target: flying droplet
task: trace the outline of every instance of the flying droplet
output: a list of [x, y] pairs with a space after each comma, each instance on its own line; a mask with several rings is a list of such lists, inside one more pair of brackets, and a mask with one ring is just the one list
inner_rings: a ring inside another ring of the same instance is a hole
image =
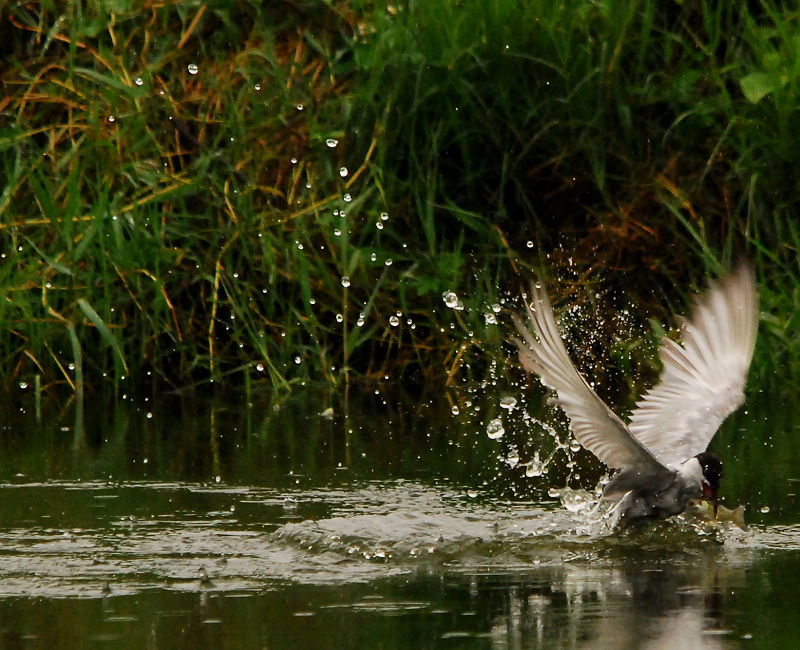
[[144, 83], [143, 79], [141, 77], [137, 77], [135, 80], [135, 84], [138, 86], [142, 86]]
[[540, 459], [538, 450], [534, 455], [533, 459], [527, 464], [526, 471], [526, 477], [537, 477], [542, 475], [544, 471], [544, 466]]
[[500, 400], [500, 404], [501, 408], [507, 409], [510, 411], [515, 408], [517, 403], [517, 399], [513, 396], [503, 396]]
[[458, 296], [454, 292], [450, 291], [446, 291], [441, 295], [447, 307], [452, 308], [456, 308], [458, 304]]
[[332, 138], [328, 138], [326, 141], [326, 145], [330, 148], [335, 148], [338, 144], [339, 143], [338, 139]]
[[505, 432], [501, 418], [495, 418], [488, 423], [486, 431], [489, 438], [492, 439], [498, 439], [502, 437]]
[[346, 288], [350, 286], [351, 282], [348, 276], [342, 276], [341, 281], [342, 286]]
[[342, 167], [339, 169], [339, 173], [342, 178], [343, 176], [343, 178], [347, 176], [349, 172], [347, 168], [346, 167]]
[[394, 314], [389, 317], [389, 322], [391, 326], [395, 327], [399, 325], [400, 323], [400, 318]]
[[199, 70], [197, 65], [193, 63], [192, 63], [187, 66], [187, 68], [188, 72], [192, 75], [196, 75], [197, 74]]

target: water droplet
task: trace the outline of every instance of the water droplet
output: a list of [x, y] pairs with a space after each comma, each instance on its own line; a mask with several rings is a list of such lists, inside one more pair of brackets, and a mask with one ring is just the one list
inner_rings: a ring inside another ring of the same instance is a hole
[[395, 315], [391, 315], [389, 318], [389, 322], [391, 326], [395, 327], [399, 325], [400, 323], [400, 319], [399, 317]]
[[342, 178], [343, 176], [343, 178], [347, 176], [349, 172], [347, 168], [346, 167], [342, 167], [339, 169], [339, 173]]
[[313, 297], [309, 299], [309, 304], [311, 305], [315, 305], [316, 303], [315, 297], [314, 299]]
[[572, 512], [579, 512], [584, 510], [591, 505], [591, 501], [583, 491], [571, 491], [571, 490], [561, 495], [562, 505]]
[[114, 123], [116, 119], [114, 115], [109, 115], [108, 118], [108, 122], [110, 123]]
[[574, 439], [570, 441], [569, 448], [572, 453], [576, 453], [581, 450], [582, 445], [576, 440]]
[[339, 228], [335, 228], [333, 232], [334, 236], [338, 237], [341, 236], [341, 231]]
[[332, 138], [328, 138], [326, 141], [326, 145], [330, 148], [335, 148], [338, 144], [339, 143], [338, 139]]
[[376, 253], [372, 252], [370, 256], [370, 260], [374, 262], [377, 260], [377, 256]]
[[447, 307], [452, 308], [456, 308], [458, 304], [458, 296], [454, 292], [450, 291], [446, 291], [441, 295]]
[[263, 372], [264, 370], [264, 365], [260, 363], [259, 362], [256, 366], [256, 370], [259, 372]]
[[376, 228], [380, 230], [381, 230], [384, 228], [384, 224], [382, 222], [378, 221], [376, 224]]
[[383, 222], [384, 221], [388, 220], [389, 216], [387, 212], [381, 212], [380, 214], [380, 218]]
[[503, 396], [500, 400], [500, 404], [501, 408], [507, 409], [510, 411], [516, 407], [517, 403], [517, 399], [513, 396]]
[[344, 202], [348, 203], [352, 201], [352, 196], [348, 193], [346, 193], [343, 197]]
[[497, 324], [497, 320], [495, 314], [493, 313], [487, 313], [485, 314], [484, 315], [486, 324], [488, 324], [492, 325]]
[[342, 323], [343, 321], [343, 316], [341, 313], [337, 313], [336, 316], [336, 320], [338, 323]]
[[512, 450], [505, 458], [505, 462], [512, 468], [516, 467], [519, 462], [519, 455], [516, 450]]
[[297, 164], [298, 160], [296, 157], [292, 157], [290, 160], [291, 164]]
[[393, 264], [393, 260], [391, 258], [387, 258], [387, 259], [385, 262], [385, 266], [390, 266]]
[[152, 419], [153, 417], [153, 416], [152, 412], [147, 412], [146, 414], [146, 418], [148, 419]]
[[[298, 111], [302, 111], [304, 110], [304, 106], [302, 103], [298, 103], [296, 106], [296, 107]], [[335, 146], [334, 144], [333, 146]]]
[[760, 510], [760, 512], [765, 514], [770, 512], [770, 507], [768, 506], [763, 506]]
[[254, 86], [254, 90], [258, 92], [259, 91], [261, 90], [261, 86], [260, 83], [256, 83]]
[[451, 409], [451, 413], [454, 415], [459, 415], [460, 411], [459, 407], [457, 405], [453, 405]]
[[295, 356], [294, 359], [295, 364], [300, 365], [302, 361], [302, 358], [298, 355], [299, 356]]
[[498, 304], [496, 303], [492, 305], [492, 310], [496, 313], [500, 313], [501, 309], [501, 306]]
[[498, 439], [502, 437], [505, 432], [501, 418], [495, 418], [488, 423], [486, 431], [489, 438], [492, 439]]
[[467, 491], [467, 495], [471, 498], [476, 498], [478, 494], [477, 490], [471, 489]]
[[192, 75], [196, 75], [197, 74], [199, 70], [197, 65], [193, 63], [192, 63], [187, 66], [187, 68], [188, 72]]
[[346, 288], [350, 286], [351, 282], [348, 276], [342, 276], [341, 281], [341, 285]]
[[28, 388], [28, 384], [25, 382], [20, 382], [19, 384], [19, 388], [23, 390], [27, 389]]
[[554, 487], [550, 487], [548, 491], [548, 495], [551, 497], [556, 498], [560, 497], [561, 493], [560, 489]]
[[533, 248], [534, 246], [534, 242], [530, 240], [528, 240], [526, 244], [528, 248]]
[[542, 475], [544, 471], [544, 466], [540, 459], [538, 450], [534, 455], [533, 459], [527, 464], [526, 471], [526, 477], [537, 477]]
[[141, 77], [137, 77], [135, 80], [135, 84], [138, 86], [142, 86], [144, 83], [143, 79]]

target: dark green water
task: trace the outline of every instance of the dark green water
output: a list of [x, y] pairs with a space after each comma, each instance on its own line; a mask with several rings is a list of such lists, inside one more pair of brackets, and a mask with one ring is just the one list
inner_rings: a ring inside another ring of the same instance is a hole
[[[524, 402], [510, 411], [485, 391], [479, 405], [458, 394], [435, 406], [369, 396], [345, 407], [316, 394], [298, 395], [283, 403], [250, 404], [238, 399], [108, 403], [87, 401], [83, 423], [76, 422], [73, 408], [35, 418], [27, 396], [21, 396], [20, 412], [5, 416], [0, 445], [0, 648], [106, 647], [155, 648], [793, 648], [799, 645], [800, 506], [797, 495], [800, 414], [790, 403], [770, 404], [762, 394], [727, 423], [713, 446], [727, 462], [722, 496], [727, 505], [747, 504], [749, 530], [705, 528], [674, 520], [623, 536], [609, 534], [583, 511], [572, 512], [547, 492], [554, 487], [593, 488], [601, 469], [581, 452], [557, 452], [543, 476], [524, 476], [536, 450], [544, 461], [562, 432], [549, 433], [536, 421], [523, 418]], [[495, 441], [485, 433], [488, 421], [502, 416], [507, 433]], [[333, 420], [318, 415], [332, 405]]]

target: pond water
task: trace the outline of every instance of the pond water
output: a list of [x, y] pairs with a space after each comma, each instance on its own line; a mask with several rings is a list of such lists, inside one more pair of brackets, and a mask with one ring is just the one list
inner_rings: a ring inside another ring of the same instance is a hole
[[[581, 450], [569, 450], [564, 430], [525, 416], [526, 405], [488, 396], [481, 405], [454, 394], [436, 404], [373, 396], [348, 405], [311, 393], [279, 403], [205, 399], [86, 404], [83, 421], [69, 408], [36, 418], [26, 396], [5, 420], [0, 441], [0, 648], [106, 647], [191, 648], [796, 648], [800, 640], [798, 576], [800, 572], [800, 504], [796, 498], [799, 414], [789, 404], [749, 405], [726, 423], [713, 447], [727, 461], [722, 497], [727, 505], [746, 504], [749, 529], [710, 527], [672, 519], [621, 536], [602, 529], [575, 497], [590, 494], [603, 470]], [[561, 443], [542, 476], [526, 476], [538, 451], [542, 462]], [[502, 416], [507, 433], [497, 440], [487, 436], [487, 422]]]

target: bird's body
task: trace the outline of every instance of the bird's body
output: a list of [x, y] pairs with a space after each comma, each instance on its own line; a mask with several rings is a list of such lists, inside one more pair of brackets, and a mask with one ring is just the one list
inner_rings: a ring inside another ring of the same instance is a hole
[[604, 489], [604, 497], [619, 502], [618, 527], [623, 528], [636, 521], [673, 516], [685, 510], [690, 500], [704, 498], [716, 502], [722, 471], [721, 461], [706, 449], [721, 423], [744, 399], [743, 389], [754, 347], [758, 317], [757, 296], [753, 274], [749, 266], [742, 267], [721, 281], [711, 283], [708, 292], [696, 301], [692, 319], [684, 323], [682, 330], [683, 346], [665, 338], [659, 355], [664, 366], [660, 381], [643, 395], [627, 424], [614, 414], [579, 373], [570, 359], [558, 329], [546, 294], [534, 284], [532, 301], [528, 306], [529, 326], [514, 318], [522, 339], [515, 339], [523, 367], [540, 376], [543, 383], [556, 391], [557, 401], [568, 417], [576, 439], [612, 469], [620, 469]]
[[[620, 500], [618, 527], [624, 529], [631, 523], [647, 519], [661, 519], [679, 514], [685, 510], [690, 500], [700, 499], [704, 497], [704, 477], [701, 464], [695, 456], [678, 465], [667, 467], [668, 472], [660, 472], [646, 479], [643, 475], [625, 476], [624, 470], [614, 478], [625, 477], [626, 481], [611, 480], [604, 491], [604, 498]], [[706, 451], [706, 456], [713, 456]]]

